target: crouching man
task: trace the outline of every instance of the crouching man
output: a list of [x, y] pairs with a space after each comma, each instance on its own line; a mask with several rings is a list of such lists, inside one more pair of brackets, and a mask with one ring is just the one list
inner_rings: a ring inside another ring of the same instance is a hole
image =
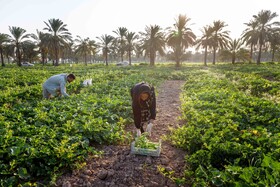
[[44, 82], [43, 87], [43, 98], [48, 99], [52, 98], [50, 97], [60, 96], [69, 97], [69, 96], [66, 92], [66, 86], [67, 82], [71, 83], [74, 79], [75, 81], [75, 75], [73, 74], [67, 74], [63, 73], [63, 74], [54, 75], [52, 76]]

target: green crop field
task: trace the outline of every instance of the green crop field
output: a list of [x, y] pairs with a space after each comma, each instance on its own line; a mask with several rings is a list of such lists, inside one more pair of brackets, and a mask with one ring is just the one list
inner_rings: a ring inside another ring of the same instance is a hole
[[[74, 64], [73, 66], [63, 65], [57, 67], [36, 65], [32, 67], [23, 67], [7, 66], [0, 69], [0, 185], [5, 186], [36, 186], [52, 184], [65, 169], [74, 169], [90, 155], [100, 153], [96, 151], [94, 144], [129, 144], [132, 135], [125, 131], [124, 126], [133, 124], [129, 90], [136, 82], [145, 81], [151, 83], [157, 88], [164, 80], [182, 80], [186, 81], [181, 93], [183, 126], [177, 129], [173, 129], [169, 138], [177, 147], [187, 150], [186, 160], [187, 166], [183, 178], [176, 178], [177, 183], [185, 183], [194, 186], [275, 186], [280, 184], [280, 90], [280, 69], [278, 64], [244, 65], [211, 65], [207, 67], [193, 64], [176, 68], [172, 65], [158, 65], [154, 67], [143, 65], [136, 65], [129, 67], [123, 67], [96, 65], [91, 64], [87, 66]], [[72, 96], [69, 98], [56, 98], [49, 100], [42, 100], [42, 83], [51, 76], [60, 73], [72, 73], [76, 74], [76, 80], [67, 86], [67, 92]], [[93, 85], [88, 87], [82, 87], [82, 80], [92, 78]], [[168, 177], [172, 177], [172, 172], [164, 174]]]

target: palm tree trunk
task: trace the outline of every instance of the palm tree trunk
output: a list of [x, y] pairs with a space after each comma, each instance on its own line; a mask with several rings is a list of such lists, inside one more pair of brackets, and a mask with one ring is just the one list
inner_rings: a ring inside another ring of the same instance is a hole
[[212, 64], [215, 65], [216, 59], [216, 48], [214, 46], [213, 51], [213, 60]]
[[260, 44], [258, 55], [257, 61], [257, 65], [260, 65], [261, 54], [262, 50], [262, 44]]
[[108, 55], [106, 51], [105, 56], [105, 61], [107, 67], [108, 65]]
[[253, 44], [251, 44], [250, 53], [250, 59], [249, 63], [251, 63], [253, 60]]
[[151, 54], [150, 57], [150, 66], [154, 66], [155, 64], [155, 54]]
[[121, 62], [123, 62], [123, 55], [124, 55], [123, 51], [121, 51]]
[[272, 57], [271, 61], [274, 62], [275, 50], [275, 48], [273, 48], [272, 53]]
[[86, 67], [87, 65], [87, 56], [85, 52], [84, 57]]
[[21, 57], [19, 49], [19, 45], [17, 43], [16, 46], [16, 55], [18, 60], [17, 64], [19, 65], [17, 66], [21, 66]]
[[156, 56], [155, 52], [151, 49], [150, 50], [150, 66], [154, 66], [155, 64], [155, 56]]
[[204, 61], [204, 65], [207, 66], [207, 45], [205, 48]]
[[58, 66], [59, 57], [58, 56], [59, 50], [55, 44], [55, 57], [56, 61], [55, 62], [55, 66]]
[[131, 50], [129, 50], [128, 52], [129, 62], [130, 67], [131, 65]]
[[0, 49], [1, 59], [1, 63], [3, 67], [5, 66], [3, 54], [3, 51], [1, 47]]
[[41, 54], [42, 60], [41, 58], [42, 62], [41, 60], [43, 66], [45, 61], [45, 56], [43, 50], [41, 50]]
[[175, 55], [176, 67], [180, 67], [181, 63], [180, 65], [181, 59], [181, 57], [183, 53], [181, 45], [179, 45], [181, 44], [177, 45], [175, 51]]
[[236, 55], [233, 55], [232, 60], [232, 64], [235, 64], [236, 57], [234, 56]]
[[259, 51], [257, 61], [257, 65], [260, 65], [261, 53], [262, 52], [263, 38], [262, 34], [261, 33], [259, 40], [260, 41], [259, 44]]

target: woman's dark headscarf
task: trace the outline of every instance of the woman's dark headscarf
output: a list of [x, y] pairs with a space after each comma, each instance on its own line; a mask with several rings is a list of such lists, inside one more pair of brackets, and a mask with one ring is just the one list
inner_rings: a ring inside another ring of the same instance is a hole
[[139, 101], [140, 103], [140, 97], [141, 93], [147, 93], [149, 96], [150, 98], [151, 94], [151, 87], [147, 84], [143, 82], [136, 84], [134, 88], [134, 89], [131, 90], [131, 95], [134, 103], [135, 102], [136, 102], [140, 104]]
[[[141, 132], [144, 132], [143, 127], [143, 122], [147, 121], [143, 119], [141, 119], [147, 115], [144, 115], [143, 117], [142, 112], [149, 110], [148, 111], [148, 120], [153, 119], [155, 119], [156, 115], [156, 101], [154, 87], [144, 82], [137, 83], [137, 84], [131, 88], [132, 106], [134, 118], [135, 127], [141, 130]], [[140, 94], [145, 92], [146, 93], [148, 93], [149, 97], [147, 100], [142, 102], [140, 98]]]

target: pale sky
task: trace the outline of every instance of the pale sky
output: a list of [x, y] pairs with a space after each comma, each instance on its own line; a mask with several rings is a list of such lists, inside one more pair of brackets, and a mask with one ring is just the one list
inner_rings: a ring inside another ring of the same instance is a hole
[[250, 20], [262, 10], [268, 10], [275, 12], [279, 15], [274, 21], [280, 21], [280, 0], [0, 0], [0, 33], [10, 34], [9, 30], [9, 26], [16, 26], [27, 30], [27, 33], [36, 33], [36, 29], [42, 31], [46, 26], [44, 22], [48, 22], [48, 20], [53, 18], [62, 20], [66, 24], [69, 31], [75, 37], [78, 35], [84, 38], [88, 37], [94, 39], [104, 34], [109, 34], [115, 37], [114, 31], [121, 27], [125, 27], [130, 31], [138, 33], [139, 31], [144, 32], [146, 26], [157, 25], [164, 29], [174, 24], [179, 14], [185, 15], [191, 19], [189, 26], [198, 37], [202, 35], [200, 30], [205, 26], [214, 24], [212, 23], [217, 20], [224, 21], [228, 26], [224, 29], [230, 31], [230, 38], [239, 38], [242, 33], [247, 27], [243, 24], [250, 22]]

